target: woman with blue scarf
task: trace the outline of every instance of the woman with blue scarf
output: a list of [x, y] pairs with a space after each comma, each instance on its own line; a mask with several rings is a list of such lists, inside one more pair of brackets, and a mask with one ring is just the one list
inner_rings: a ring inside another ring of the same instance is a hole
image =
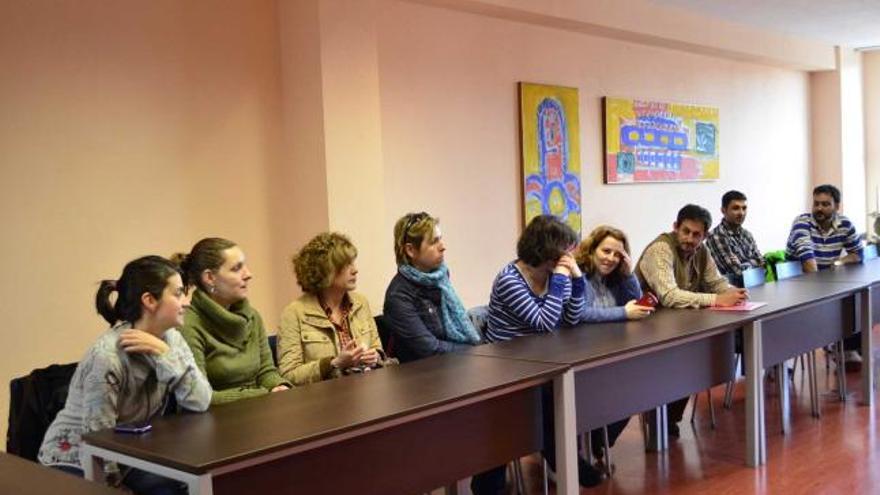
[[394, 243], [398, 272], [390, 283], [385, 295], [383, 323], [389, 330], [393, 338], [394, 351], [401, 362], [411, 361], [439, 354], [460, 350], [481, 343], [482, 338], [471, 322], [463, 305], [451, 284], [448, 269], [444, 263], [445, 246], [443, 242], [438, 220], [426, 212], [407, 214], [396, 222], [394, 230]]
[[[393, 338], [392, 345], [397, 358], [402, 362], [411, 361], [439, 354], [458, 351], [482, 343], [482, 337], [472, 324], [463, 305], [451, 284], [448, 269], [444, 263], [445, 246], [443, 242], [438, 219], [424, 212], [407, 214], [397, 221], [394, 228], [394, 246], [398, 271], [390, 283], [385, 295], [383, 323], [390, 331]], [[505, 485], [505, 467], [501, 466], [473, 476], [470, 490], [476, 495], [497, 495], [503, 492]]]

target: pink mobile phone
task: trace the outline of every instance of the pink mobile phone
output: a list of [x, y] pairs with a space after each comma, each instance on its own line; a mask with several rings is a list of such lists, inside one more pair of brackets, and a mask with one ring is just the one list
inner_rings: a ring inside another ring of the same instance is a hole
[[119, 424], [114, 427], [115, 432], [131, 434], [142, 434], [148, 432], [152, 429], [152, 424]]
[[641, 298], [636, 303], [641, 306], [654, 307], [658, 305], [659, 301], [655, 295], [651, 292], [645, 292]]

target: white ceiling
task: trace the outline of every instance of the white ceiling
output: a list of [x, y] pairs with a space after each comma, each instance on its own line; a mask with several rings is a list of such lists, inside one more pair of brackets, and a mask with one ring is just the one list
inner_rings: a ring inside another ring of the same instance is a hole
[[880, 0], [648, 0], [656, 4], [687, 9], [693, 13], [710, 17], [721, 18], [730, 22], [777, 31], [790, 35], [855, 48], [880, 47]]

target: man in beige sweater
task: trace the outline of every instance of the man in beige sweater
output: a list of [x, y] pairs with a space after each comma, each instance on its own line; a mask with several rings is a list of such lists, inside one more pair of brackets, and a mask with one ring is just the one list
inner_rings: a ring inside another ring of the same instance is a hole
[[[703, 245], [703, 241], [712, 222], [710, 213], [699, 205], [688, 204], [679, 210], [672, 232], [661, 234], [648, 245], [637, 264], [635, 272], [644, 291], [651, 291], [657, 296], [662, 306], [672, 308], [698, 308], [710, 306], [728, 306], [745, 302], [749, 296], [746, 290], [732, 287], [719, 272], [708, 250]], [[680, 436], [677, 423], [681, 420], [688, 401], [687, 397], [668, 405], [668, 433], [674, 437]]]

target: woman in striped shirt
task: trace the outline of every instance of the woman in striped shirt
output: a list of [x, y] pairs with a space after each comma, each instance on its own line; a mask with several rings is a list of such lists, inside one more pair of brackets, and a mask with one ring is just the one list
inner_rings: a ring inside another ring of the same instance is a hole
[[487, 338], [490, 342], [503, 341], [524, 335], [551, 332], [563, 325], [572, 325], [578, 322], [584, 307], [585, 282], [580, 269], [571, 253], [577, 242], [577, 234], [567, 225], [552, 215], [543, 215], [533, 219], [526, 228], [517, 243], [517, 259], [504, 266], [494, 281], [490, 299]]
[[[507, 264], [495, 279], [490, 297], [487, 338], [491, 342], [502, 341], [521, 336], [552, 332], [564, 325], [570, 326], [578, 323], [584, 309], [585, 279], [571, 252], [577, 244], [577, 234], [567, 225], [552, 215], [543, 215], [533, 219], [523, 232], [517, 244], [517, 259]], [[545, 416], [544, 429], [544, 455], [551, 469], [555, 469], [555, 451], [553, 414]], [[595, 486], [601, 481], [601, 473], [578, 456], [578, 472], [580, 486]], [[545, 387], [542, 392], [545, 410], [552, 410], [552, 387]], [[503, 467], [499, 473], [503, 481]]]

